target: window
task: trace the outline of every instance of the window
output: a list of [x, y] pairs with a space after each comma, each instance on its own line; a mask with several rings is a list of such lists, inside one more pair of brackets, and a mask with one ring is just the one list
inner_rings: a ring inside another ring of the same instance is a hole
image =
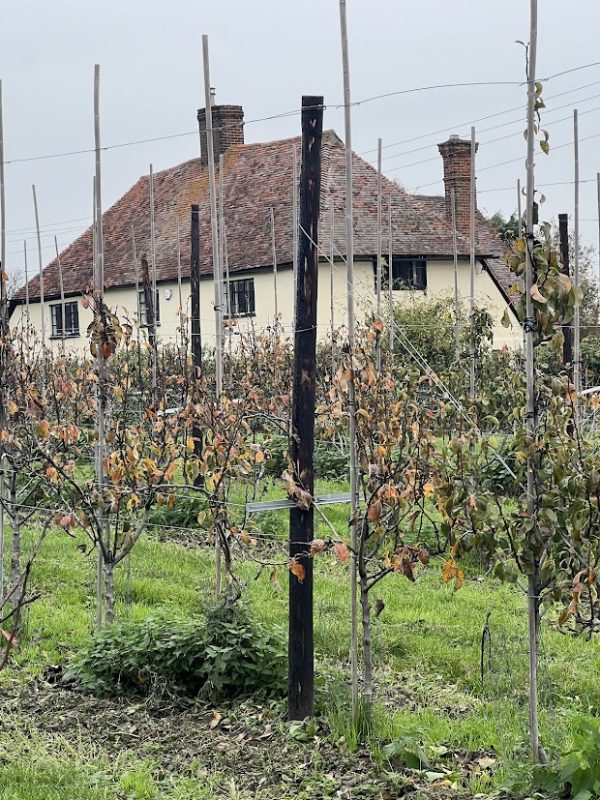
[[[140, 327], [147, 327], [148, 323], [147, 321], [146, 306], [145, 294], [144, 290], [140, 290], [138, 296], [138, 316]], [[156, 291], [156, 298], [154, 310], [155, 320], [156, 325], [160, 325], [160, 294], [158, 288]]]
[[255, 314], [255, 301], [254, 278], [229, 281], [230, 317], [236, 317], [251, 316]]
[[51, 313], [52, 333], [52, 337], [56, 337], [69, 336], [67, 337], [79, 336], [80, 332], [79, 327], [79, 322], [78, 305], [77, 301], [60, 304], [55, 304], [50, 306]]
[[[423, 290], [427, 288], [427, 274], [426, 261], [423, 259], [410, 259], [393, 256], [392, 261], [392, 286], [393, 290], [401, 290], [412, 289]], [[385, 263], [382, 267], [382, 288], [387, 290], [389, 285], [389, 267]]]

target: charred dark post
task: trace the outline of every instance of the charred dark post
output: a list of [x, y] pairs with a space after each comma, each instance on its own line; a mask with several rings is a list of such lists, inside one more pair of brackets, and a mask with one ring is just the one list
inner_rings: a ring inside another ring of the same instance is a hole
[[[314, 496], [314, 470], [313, 466], [315, 413], [318, 250], [318, 228], [320, 203], [323, 97], [304, 96], [302, 102], [302, 159], [301, 163], [298, 256], [295, 311], [292, 429], [290, 455], [296, 483], [308, 499]], [[313, 566], [309, 553], [314, 531], [314, 510], [310, 500], [307, 507], [293, 507], [290, 512], [289, 555], [301, 567], [290, 573], [289, 584], [288, 708], [288, 719], [302, 719], [314, 713], [313, 579]]]
[[[559, 214], [559, 232], [560, 256], [564, 274], [569, 277], [570, 273], [569, 242], [568, 237], [568, 214]], [[573, 376], [573, 330], [572, 323], [563, 324], [563, 333], [564, 337], [563, 350], [563, 361], [564, 365], [568, 370], [569, 378], [572, 383]]]
[[155, 317], [154, 309], [155, 299], [152, 295], [152, 284], [149, 271], [149, 266], [145, 253], [141, 258], [142, 274], [142, 282], [145, 306], [145, 323], [148, 330], [149, 341], [154, 351], [156, 340]]
[[201, 325], [200, 294], [200, 228], [199, 205], [193, 204], [191, 208], [191, 253], [190, 276], [191, 302], [191, 350], [194, 369], [197, 377], [202, 365]]
[[[559, 235], [560, 257], [563, 268], [563, 273], [570, 278], [570, 263], [569, 248], [568, 225], [568, 214], [559, 214]], [[568, 373], [569, 381], [572, 385], [574, 379], [573, 370], [573, 321], [563, 324], [562, 328], [564, 340], [563, 343], [563, 364]], [[568, 426], [569, 433], [572, 434], [573, 430], [573, 423], [571, 419]]]

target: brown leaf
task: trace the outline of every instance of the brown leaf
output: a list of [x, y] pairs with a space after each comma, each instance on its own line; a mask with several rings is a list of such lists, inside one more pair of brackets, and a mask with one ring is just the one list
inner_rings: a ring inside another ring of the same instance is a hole
[[349, 552], [347, 547], [345, 543], [341, 542], [337, 542], [333, 548], [334, 552], [340, 563], [344, 563], [348, 562], [349, 558]]
[[301, 584], [304, 581], [305, 575], [305, 570], [304, 566], [295, 559], [291, 558], [289, 562], [289, 568], [291, 573], [296, 576], [296, 577]]

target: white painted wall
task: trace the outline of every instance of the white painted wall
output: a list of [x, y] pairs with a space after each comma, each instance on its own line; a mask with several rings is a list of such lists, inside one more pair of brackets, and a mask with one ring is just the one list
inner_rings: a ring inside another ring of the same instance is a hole
[[[320, 339], [326, 338], [331, 330], [331, 287], [333, 275], [333, 305], [334, 327], [340, 327], [346, 323], [346, 266], [340, 262], [331, 267], [327, 261], [319, 266], [318, 309], [318, 335]], [[512, 328], [506, 329], [499, 323], [507, 304], [490, 276], [478, 263], [475, 284], [475, 298], [477, 306], [485, 306], [494, 318], [494, 347], [520, 347], [522, 340], [521, 328], [511, 312]], [[454, 267], [452, 261], [430, 260], [427, 265], [428, 287], [425, 291], [394, 291], [394, 303], [417, 303], [430, 298], [454, 295]], [[254, 278], [256, 314], [252, 317], [238, 319], [237, 324], [243, 329], [252, 326], [259, 330], [274, 323], [275, 307], [273, 272], [254, 271], [246, 275]], [[177, 330], [180, 323], [177, 282], [159, 284], [161, 321], [158, 331], [159, 341], [176, 343], [178, 336]], [[371, 261], [355, 263], [355, 293], [356, 319], [360, 320], [374, 313], [376, 304], [373, 265]], [[294, 291], [292, 270], [286, 268], [278, 273], [278, 308], [283, 329], [290, 332], [293, 313]], [[203, 343], [208, 345], [214, 344], [215, 322], [213, 289], [211, 280], [201, 280], [201, 323]], [[111, 289], [106, 292], [106, 303], [121, 317], [127, 316], [132, 322], [137, 320], [137, 305], [135, 289], [131, 288]], [[80, 336], [68, 339], [66, 346], [71, 349], [87, 349], [86, 330], [92, 318], [91, 312], [83, 308], [79, 297]], [[459, 264], [459, 293], [464, 305], [468, 307], [469, 293], [469, 260], [461, 260]], [[50, 307], [54, 301], [45, 304], [46, 342], [57, 350], [61, 345], [61, 338], [51, 338], [51, 320]], [[33, 327], [41, 334], [41, 308], [39, 302], [30, 305], [30, 317]], [[25, 313], [25, 306], [18, 306], [13, 313], [11, 325], [18, 326]], [[189, 282], [184, 281], [182, 292], [185, 307], [189, 310]], [[384, 295], [383, 299], [384, 319], [388, 298]]]

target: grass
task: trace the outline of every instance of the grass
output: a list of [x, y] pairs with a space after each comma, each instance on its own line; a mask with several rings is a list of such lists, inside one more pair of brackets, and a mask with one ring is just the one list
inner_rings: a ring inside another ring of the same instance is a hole
[[[422, 570], [414, 584], [396, 575], [378, 585], [374, 596], [384, 601], [386, 610], [374, 621], [374, 648], [376, 656], [377, 710], [368, 745], [375, 764], [390, 770], [382, 747], [389, 742], [406, 739], [421, 743], [433, 753], [440, 747], [463, 754], [492, 753], [495, 760], [493, 774], [472, 774], [469, 779], [471, 792], [484, 792], [527, 778], [527, 650], [525, 600], [517, 589], [481, 575], [476, 567], [470, 567], [464, 587], [458, 592], [440, 582], [439, 563]], [[235, 796], [237, 789], [224, 789], [225, 778], [209, 772], [199, 777], [193, 772], [163, 775], [154, 764], [125, 747], [117, 762], [100, 749], [91, 751], [75, 735], [64, 738], [47, 735], [33, 723], [14, 720], [0, 729], [0, 798], [36, 800], [122, 798], [211, 798], [218, 782], [224, 797]], [[21, 650], [14, 654], [13, 667], [0, 675], [0, 686], [15, 680], [24, 683], [43, 674], [48, 666], [63, 663], [88, 641], [94, 622], [95, 556], [77, 549], [79, 543], [57, 532], [48, 537], [34, 571], [32, 588], [42, 597], [27, 609]], [[161, 541], [149, 534], [136, 545], [132, 561], [131, 606], [125, 607], [126, 567], [117, 569], [118, 614], [141, 619], [158, 608], [183, 616], [200, 613], [212, 600], [214, 585], [212, 549]], [[596, 678], [600, 662], [600, 643], [560, 635], [549, 614], [543, 625], [540, 672], [542, 742], [553, 759], [566, 750], [582, 721], [600, 715], [600, 686]], [[359, 745], [348, 715], [347, 659], [350, 629], [347, 569], [326, 555], [317, 560], [315, 580], [315, 635], [319, 711], [328, 718], [330, 741], [343, 741], [350, 752]], [[238, 566], [254, 613], [260, 620], [287, 625], [287, 571], [284, 565], [275, 569], [279, 582], [270, 580], [270, 568], [257, 579], [258, 564], [246, 560]], [[480, 671], [480, 634], [489, 610], [492, 635], [492, 667], [482, 686]], [[286, 514], [268, 514], [257, 520], [261, 527], [266, 518], [276, 536], [283, 537]], [[328, 517], [340, 531], [346, 527], [347, 508], [337, 505], [326, 510]], [[323, 493], [344, 489], [330, 483], [319, 487]], [[328, 536], [328, 527], [319, 519], [317, 535]]]

